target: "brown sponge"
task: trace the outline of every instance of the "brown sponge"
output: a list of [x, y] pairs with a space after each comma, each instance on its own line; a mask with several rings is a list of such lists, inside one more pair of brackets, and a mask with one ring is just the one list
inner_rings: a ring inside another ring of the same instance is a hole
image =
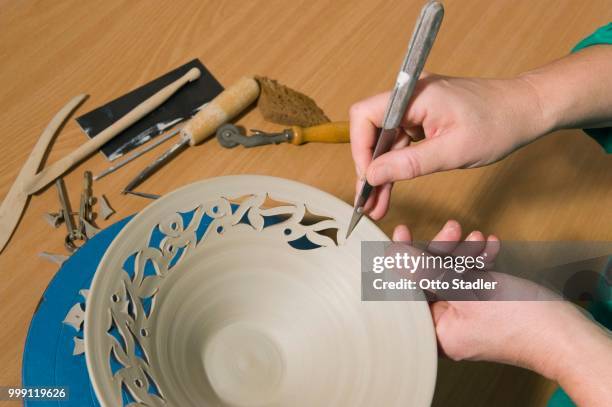
[[279, 83], [275, 80], [264, 77], [255, 77], [259, 84], [261, 89], [257, 105], [261, 112], [265, 120], [279, 124], [291, 126], [295, 125], [307, 127], [329, 122], [330, 120], [311, 98], [301, 93]]

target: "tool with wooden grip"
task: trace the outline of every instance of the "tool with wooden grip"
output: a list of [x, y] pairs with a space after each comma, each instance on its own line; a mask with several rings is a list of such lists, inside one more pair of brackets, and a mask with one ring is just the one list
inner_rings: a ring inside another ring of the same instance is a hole
[[217, 131], [216, 135], [217, 139], [222, 146], [227, 148], [231, 148], [241, 145], [247, 148], [271, 144], [288, 143], [296, 145], [313, 142], [326, 143], [348, 143], [350, 139], [348, 122], [332, 122], [310, 127], [293, 126], [278, 133], [269, 133], [253, 129], [250, 136], [245, 135], [240, 128], [232, 124], [227, 124], [220, 127]]
[[149, 98], [122, 117], [109, 127], [79, 147], [70, 154], [41, 171], [27, 188], [29, 194], [35, 193], [53, 181], [78, 163], [98, 150], [106, 143], [121, 132], [161, 105], [179, 89], [187, 83], [195, 80], [200, 77], [200, 70], [195, 67], [186, 73], [183, 77], [164, 88]]
[[[422, 9], [413, 32], [405, 58], [398, 74], [394, 88], [390, 96], [389, 101], [373, 154], [372, 159], [374, 159], [390, 150], [398, 135], [400, 124], [425, 63], [436, 37], [444, 15], [444, 9], [441, 3], [434, 1], [429, 1]], [[348, 227], [346, 237], [348, 237], [363, 216], [363, 208], [374, 187], [366, 181], [363, 185], [356, 201], [352, 217]]]
[[129, 112], [95, 137], [82, 145], [65, 157], [36, 173], [53, 139], [63, 124], [77, 107], [85, 100], [86, 95], [80, 95], [76, 97], [58, 112], [43, 132], [28, 159], [22, 168], [17, 178], [0, 206], [0, 253], [9, 240], [19, 221], [28, 201], [29, 196], [39, 191], [54, 181], [80, 162], [98, 150], [104, 144], [162, 104], [184, 85], [199, 78], [201, 73], [199, 69], [195, 68], [190, 70], [180, 78], [159, 91]]
[[156, 171], [189, 146], [194, 146], [201, 143], [214, 134], [218, 127], [226, 123], [241, 113], [258, 98], [260, 89], [256, 79], [248, 77], [243, 77], [230, 87], [225, 90], [202, 108], [195, 116], [191, 118], [181, 130], [181, 140], [164, 153], [148, 166], [124, 188], [123, 193], [131, 191]]

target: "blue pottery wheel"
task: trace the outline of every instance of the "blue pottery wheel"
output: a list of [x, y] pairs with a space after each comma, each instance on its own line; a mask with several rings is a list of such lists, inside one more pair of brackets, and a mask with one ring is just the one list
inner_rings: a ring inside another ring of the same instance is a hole
[[68, 399], [46, 401], [28, 400], [24, 401], [25, 406], [39, 407], [46, 406], [78, 407], [99, 406], [89, 380], [84, 353], [73, 355], [75, 337], [82, 338], [83, 331], [62, 323], [71, 308], [78, 303], [84, 304], [84, 298], [80, 295], [80, 290], [89, 288], [99, 263], [110, 244], [132, 217], [128, 217], [103, 230], [85, 244], [66, 261], [56, 274], [45, 291], [31, 321], [25, 345], [22, 364], [22, 386], [43, 387], [65, 387], [68, 391]]
[[[81, 291], [89, 289], [98, 266], [107, 249], [118, 234], [133, 217], [130, 216], [110, 226], [97, 234], [74, 253], [61, 267], [48, 285], [32, 318], [25, 344], [22, 365], [22, 382], [24, 387], [62, 387], [67, 389], [69, 397], [65, 400], [25, 400], [23, 405], [35, 407], [51, 406], [58, 407], [100, 407], [90, 382], [84, 353], [73, 355], [75, 344], [75, 338], [83, 339], [83, 325], [78, 329], [63, 322], [72, 307], [79, 303], [84, 311], [85, 298], [81, 295]], [[204, 219], [199, 233], [203, 235], [211, 219]], [[304, 246], [301, 242], [295, 241], [295, 248]], [[278, 221], [274, 216], [268, 222]], [[130, 402], [123, 395], [125, 404]]]
[[[22, 364], [22, 382], [24, 387], [62, 387], [67, 389], [68, 395], [67, 400], [25, 400], [24, 405], [35, 407], [49, 406], [60, 407], [100, 407], [89, 377], [84, 353], [74, 355], [75, 341], [83, 339], [83, 323], [78, 329], [63, 322], [71, 309], [77, 304], [81, 304], [81, 309], [85, 310], [85, 300], [80, 291], [89, 289], [98, 266], [107, 249], [118, 234], [133, 217], [130, 216], [112, 225], [100, 232], [81, 247], [62, 265], [47, 287], [33, 316], [26, 340]], [[304, 237], [288, 242], [292, 247], [300, 249], [311, 249], [313, 244]], [[203, 235], [212, 219], [204, 218], [198, 234]], [[277, 223], [283, 219], [272, 216], [264, 220], [269, 224]], [[124, 391], [124, 405], [131, 402]], [[248, 223], [246, 216], [241, 222]], [[236, 209], [238, 205], [232, 205], [232, 210]]]

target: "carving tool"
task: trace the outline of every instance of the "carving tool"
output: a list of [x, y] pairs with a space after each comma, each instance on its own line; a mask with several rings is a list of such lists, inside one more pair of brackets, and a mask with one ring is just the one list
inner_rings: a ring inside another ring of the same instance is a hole
[[87, 95], [79, 95], [60, 110], [44, 130], [33, 150], [5, 198], [0, 206], [0, 252], [4, 249], [19, 221], [27, 203], [29, 195], [39, 191], [54, 181], [77, 164], [95, 152], [104, 144], [122, 131], [159, 106], [187, 82], [195, 81], [200, 75], [199, 70], [194, 68], [182, 77], [150, 97], [97, 136], [83, 144], [67, 156], [57, 161], [41, 171], [36, 173], [51, 142], [61, 126], [72, 113], [85, 99]]
[[150, 140], [154, 137], [184, 120], [184, 118], [178, 118], [169, 122], [160, 123], [148, 128], [130, 140], [119, 147], [116, 151], [109, 155], [109, 160], [113, 161]]
[[[389, 100], [372, 158], [374, 159], [390, 150], [398, 134], [401, 121], [406, 111], [407, 106], [434, 42], [443, 18], [444, 10], [441, 3], [434, 1], [430, 1], [422, 9], [411, 38], [408, 49]], [[348, 227], [346, 237], [348, 238], [363, 216], [363, 208], [373, 189], [369, 182], [365, 181], [358, 195], [351, 220]]]
[[65, 238], [65, 246], [70, 252], [74, 252], [78, 247], [75, 243], [76, 241], [85, 242], [100, 230], [91, 224], [94, 218], [93, 207], [94, 199], [92, 195], [92, 177], [91, 172], [85, 171], [83, 179], [83, 186], [80, 198], [80, 203], [78, 215], [78, 223], [76, 226], [72, 217], [72, 213], [68, 196], [63, 179], [59, 177], [56, 181], [56, 186], [61, 206], [61, 213], [67, 229], [67, 234]]
[[174, 130], [148, 145], [139, 151], [135, 152], [98, 174], [93, 178], [96, 181], [104, 177], [109, 174], [114, 172], [126, 165], [130, 162], [139, 157], [178, 134], [180, 130]]
[[244, 135], [240, 128], [232, 124], [227, 124], [220, 127], [217, 131], [216, 135], [217, 139], [222, 146], [226, 148], [231, 148], [241, 145], [247, 148], [270, 144], [288, 143], [298, 145], [311, 142], [334, 143], [347, 143], [350, 141], [349, 132], [349, 126], [348, 122], [336, 122], [334, 123], [327, 123], [310, 127], [293, 126], [277, 133], [269, 133], [258, 130], [252, 129], [253, 134], [249, 136]]
[[92, 222], [94, 215], [92, 207], [94, 203], [94, 199], [92, 195], [92, 175], [90, 171], [85, 171], [83, 179], [83, 188], [81, 194], [80, 200], [80, 204], [78, 216], [79, 223], [78, 228], [80, 232], [85, 233], [85, 227], [86, 223]]
[[160, 195], [153, 194], [135, 191], [131, 190], [132, 191], [124, 191], [125, 194], [130, 194], [136, 196], [137, 196], [148, 199], [155, 200], [160, 198]]
[[56, 187], [61, 206], [62, 215], [65, 223], [67, 232], [65, 238], [65, 246], [68, 251], [72, 253], [78, 248], [75, 244], [76, 241], [82, 241], [86, 240], [85, 235], [80, 230], [75, 227], [71, 209], [63, 178], [58, 178], [55, 182]]
[[224, 90], [222, 86], [198, 59], [194, 59], [104, 104], [80, 116], [76, 120], [83, 131], [89, 138], [95, 138], [102, 131], [109, 127], [116, 121], [152, 95], [181, 77], [191, 69], [196, 68], [201, 72], [198, 80], [177, 90], [175, 94], [165, 103], [152, 111], [136, 123], [123, 131], [101, 147], [100, 151], [108, 160], [113, 161], [144, 143], [148, 137], [154, 138], [169, 128], [169, 124], [179, 119], [188, 119], [194, 114], [194, 110], [212, 99]]
[[96, 151], [103, 145], [122, 131], [143, 117], [166, 101], [171, 96], [187, 82], [193, 81], [199, 78], [201, 72], [196, 68], [194, 68], [176, 81], [161, 90], [146, 100], [99, 134], [82, 145], [66, 157], [58, 161], [41, 171], [27, 188], [27, 192], [31, 194], [36, 192], [43, 188], [55, 179], [60, 176], [82, 160]]
[[259, 95], [259, 85], [255, 79], [248, 77], [243, 77], [233, 85], [225, 90], [202, 108], [196, 115], [192, 117], [180, 131], [181, 135], [181, 140], [171, 147], [146, 168], [124, 188], [123, 193], [131, 191], [156, 171], [189, 146], [194, 146], [204, 141], [216, 131], [218, 127], [227, 122], [239, 114], [256, 100]]

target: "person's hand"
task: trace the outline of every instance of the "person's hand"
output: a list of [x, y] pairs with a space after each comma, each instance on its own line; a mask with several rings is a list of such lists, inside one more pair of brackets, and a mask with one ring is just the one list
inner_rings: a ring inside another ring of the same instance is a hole
[[[587, 318], [577, 307], [566, 301], [549, 298], [541, 301], [440, 301], [430, 304], [439, 347], [442, 354], [453, 360], [479, 360], [499, 362], [527, 368], [558, 382], [579, 405], [605, 405], [606, 401], [612, 401], [612, 389], [609, 385], [609, 379], [612, 375], [612, 338], [610, 334]], [[440, 256], [467, 250], [472, 251], [471, 255], [488, 254], [489, 261], [493, 261], [500, 248], [499, 240], [494, 236], [485, 237], [480, 231], [471, 232], [461, 243], [462, 230], [456, 221], [449, 221], [429, 244], [435, 246]], [[393, 241], [411, 244], [412, 237], [407, 227], [400, 225], [394, 230]], [[508, 275], [512, 279], [524, 281], [528, 289], [535, 284]], [[439, 248], [444, 248], [448, 253], [439, 253]], [[541, 287], [542, 292], [549, 291]]]
[[[354, 104], [350, 111], [350, 124], [351, 146], [358, 179], [357, 192], [365, 179], [373, 186], [378, 186], [365, 206], [365, 210], [372, 219], [380, 219], [388, 209], [392, 183], [439, 171], [483, 166], [501, 159], [519, 147], [548, 132], [552, 126], [543, 119], [537, 93], [529, 82], [521, 78], [504, 80], [453, 78], [425, 74], [419, 81], [402, 123], [403, 130], [391, 151], [372, 161], [373, 150], [390, 93], [384, 93]], [[410, 141], [423, 140], [413, 144]]]

